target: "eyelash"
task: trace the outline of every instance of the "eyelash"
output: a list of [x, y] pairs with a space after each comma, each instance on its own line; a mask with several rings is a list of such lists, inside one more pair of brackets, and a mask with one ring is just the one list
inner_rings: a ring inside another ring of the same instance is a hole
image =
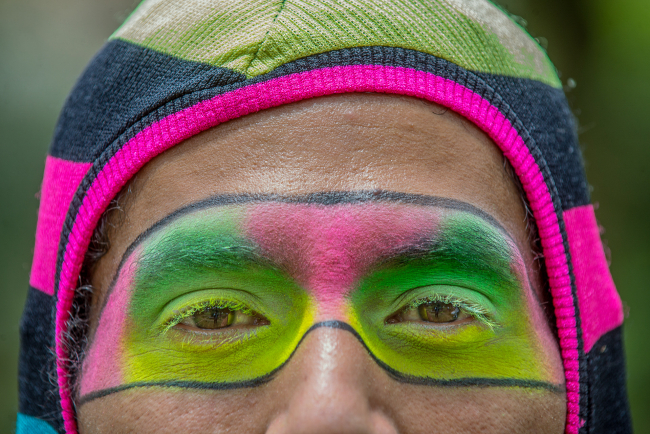
[[174, 316], [162, 324], [161, 331], [163, 334], [167, 332], [186, 318], [190, 317], [196, 313], [206, 309], [215, 308], [227, 308], [232, 310], [241, 312], [248, 315], [254, 315], [253, 311], [242, 303], [230, 300], [216, 299], [202, 302], [184, 307], [174, 312]]
[[437, 302], [446, 304], [450, 304], [463, 310], [469, 314], [481, 323], [491, 329], [495, 328], [497, 324], [490, 316], [489, 312], [480, 304], [470, 300], [461, 299], [454, 295], [450, 294], [444, 294], [436, 293], [429, 296], [418, 298], [412, 301], [399, 311], [402, 312], [411, 309], [415, 309], [426, 303], [433, 303]]

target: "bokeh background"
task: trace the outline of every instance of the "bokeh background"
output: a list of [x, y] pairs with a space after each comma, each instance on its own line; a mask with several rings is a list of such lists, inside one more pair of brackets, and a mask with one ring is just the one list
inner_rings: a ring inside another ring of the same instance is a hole
[[[598, 218], [605, 229], [603, 239], [611, 259], [611, 269], [628, 313], [625, 330], [630, 397], [635, 433], [650, 433], [650, 222], [650, 111], [646, 105], [650, 98], [650, 0], [496, 0], [507, 10], [545, 47], [560, 72], [569, 99], [580, 126], [579, 130]], [[17, 407], [17, 382], [18, 324], [26, 293], [33, 246], [38, 203], [37, 197], [46, 153], [59, 111], [67, 94], [85, 65], [113, 31], [137, 5], [137, 0], [0, 0], [0, 432], [12, 433]]]

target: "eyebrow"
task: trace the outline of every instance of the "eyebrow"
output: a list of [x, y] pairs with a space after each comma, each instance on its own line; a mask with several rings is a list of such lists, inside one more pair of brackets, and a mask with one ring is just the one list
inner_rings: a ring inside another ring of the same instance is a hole
[[139, 234], [124, 253], [123, 259], [140, 244], [151, 235], [184, 215], [208, 208], [231, 205], [242, 205], [252, 203], [259, 203], [270, 202], [304, 204], [325, 205], [350, 204], [372, 202], [379, 202], [428, 206], [468, 212], [484, 220], [507, 235], [507, 232], [497, 219], [490, 214], [466, 202], [444, 197], [380, 190], [362, 190], [358, 191], [336, 191], [291, 195], [285, 195], [272, 193], [264, 194], [251, 194], [247, 193], [215, 195], [179, 208], [167, 215]]
[[[368, 202], [406, 204], [435, 207], [466, 212], [479, 218], [492, 226], [505, 236], [512, 240], [512, 238], [496, 218], [484, 211], [466, 202], [444, 197], [390, 191], [378, 190], [338, 191], [321, 192], [293, 195], [285, 195], [272, 193], [264, 194], [248, 194], [250, 193], [216, 195], [184, 206], [173, 211], [139, 234], [123, 253], [121, 260], [113, 276], [107, 292], [106, 301], [124, 265], [135, 249], [149, 238], [181, 217], [203, 209], [232, 205], [271, 202], [321, 205], [351, 204]], [[267, 260], [252, 251], [240, 258], [241, 262], [250, 264], [264, 262], [268, 264]], [[409, 253], [403, 251], [402, 258], [414, 257], [419, 255], [415, 248]], [[230, 254], [234, 254], [234, 249]]]
[[443, 223], [443, 227], [434, 236], [425, 238], [418, 243], [409, 245], [385, 257], [376, 265], [374, 269], [381, 269], [391, 267], [403, 267], [413, 264], [425, 264], [437, 267], [453, 266], [453, 269], [465, 274], [469, 273], [489, 277], [501, 282], [513, 283], [516, 279], [512, 271], [511, 265], [513, 258], [513, 246], [508, 243], [508, 235], [482, 223], [483, 220], [469, 218], [467, 219], [458, 219], [450, 224]]
[[212, 271], [216, 270], [233, 272], [249, 270], [253, 265], [271, 269], [275, 268], [271, 262], [259, 253], [257, 248], [254, 244], [242, 237], [219, 233], [207, 234], [200, 228], [178, 228], [170, 234], [166, 234], [158, 241], [147, 248], [139, 259], [136, 276], [136, 284], [140, 287], [163, 281], [181, 281], [204, 271]]

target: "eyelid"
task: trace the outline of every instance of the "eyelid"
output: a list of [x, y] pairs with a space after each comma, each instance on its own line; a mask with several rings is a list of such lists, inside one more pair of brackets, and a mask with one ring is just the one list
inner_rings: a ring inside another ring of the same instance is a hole
[[390, 310], [392, 315], [403, 310], [416, 307], [424, 303], [437, 301], [454, 304], [464, 309], [482, 323], [491, 328], [498, 326], [498, 318], [497, 311], [489, 300], [481, 294], [475, 291], [461, 287], [446, 285], [429, 285], [415, 288], [414, 288], [400, 295], [392, 304]]
[[156, 322], [154, 328], [163, 334], [184, 319], [196, 312], [207, 307], [226, 307], [246, 313], [253, 313], [268, 317], [263, 308], [258, 297], [245, 291], [230, 289], [208, 289], [185, 294], [172, 300], [165, 305], [159, 314], [159, 318]]
[[433, 296], [429, 296], [417, 299], [413, 301], [404, 308], [404, 310], [416, 308], [426, 303], [439, 302], [446, 304], [451, 304], [463, 310], [470, 315], [483, 324], [492, 329], [497, 325], [493, 319], [490, 316], [485, 307], [480, 304], [471, 301], [459, 299], [459, 298], [453, 295], [445, 294], [434, 294]]
[[218, 308], [222, 309], [227, 308], [233, 311], [238, 311], [248, 315], [256, 314], [246, 306], [239, 303], [227, 300], [223, 300], [215, 299], [188, 306], [177, 312], [169, 321], [165, 323], [164, 332], [166, 332], [171, 328], [179, 324], [184, 320], [192, 316], [196, 313], [211, 308]]

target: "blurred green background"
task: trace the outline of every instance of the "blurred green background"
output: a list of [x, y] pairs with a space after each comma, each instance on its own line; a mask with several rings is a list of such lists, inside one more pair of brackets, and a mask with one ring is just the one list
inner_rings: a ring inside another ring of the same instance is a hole
[[[561, 74], [567, 94], [580, 125], [580, 136], [599, 221], [607, 229], [603, 236], [607, 250], [611, 252], [611, 270], [628, 312], [625, 331], [628, 361], [629, 392], [636, 433], [650, 433], [650, 346], [647, 340], [650, 333], [650, 223], [650, 126], [650, 112], [643, 104], [650, 100], [650, 0], [499, 0], [500, 4], [519, 19], [547, 50]], [[60, 108], [78, 75], [105, 40], [138, 3], [134, 0], [0, 0], [0, 292], [0, 432], [12, 433], [17, 407], [17, 380], [18, 324], [27, 288], [38, 205], [36, 197], [41, 181], [44, 159]]]

